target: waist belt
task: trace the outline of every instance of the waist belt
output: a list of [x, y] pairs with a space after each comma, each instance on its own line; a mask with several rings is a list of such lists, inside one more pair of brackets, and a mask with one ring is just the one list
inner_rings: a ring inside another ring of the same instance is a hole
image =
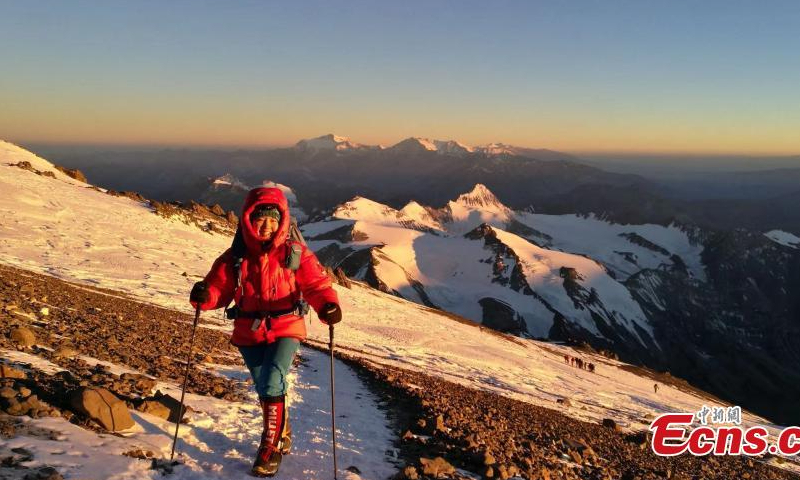
[[308, 304], [303, 301], [299, 301], [291, 308], [280, 310], [268, 310], [246, 311], [240, 309], [236, 306], [225, 310], [226, 316], [229, 319], [247, 318], [256, 319], [273, 319], [288, 315], [295, 315], [304, 316], [308, 311]]

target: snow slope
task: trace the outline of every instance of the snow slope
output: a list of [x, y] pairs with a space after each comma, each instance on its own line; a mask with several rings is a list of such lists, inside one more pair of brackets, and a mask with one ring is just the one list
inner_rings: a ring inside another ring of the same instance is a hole
[[413, 153], [421, 151], [427, 151], [436, 152], [443, 155], [447, 155], [462, 156], [473, 152], [472, 147], [467, 146], [457, 141], [451, 140], [434, 140], [426, 138], [416, 137], [410, 137], [395, 144], [390, 149], [396, 152], [403, 153]]
[[[531, 219], [509, 209], [486, 187], [480, 184], [434, 213], [413, 202], [399, 211], [374, 201], [359, 197], [342, 205], [333, 212], [330, 220], [305, 225], [303, 229], [312, 248], [318, 251], [332, 243], [330, 239], [314, 241], [314, 236], [326, 232], [325, 224], [334, 222], [338, 229], [343, 221], [352, 221], [353, 231], [359, 234], [353, 241], [338, 244], [357, 250], [372, 247], [370, 263], [375, 275], [389, 290], [418, 303], [450, 311], [480, 323], [488, 321], [481, 299], [491, 298], [511, 307], [521, 319], [528, 334], [541, 338], [547, 338], [553, 326], [556, 312], [596, 337], [604, 337], [594, 318], [599, 316], [609, 324], [621, 326], [634, 340], [649, 348], [647, 336], [652, 338], [652, 328], [642, 310], [624, 286], [609, 275], [604, 267], [584, 256], [538, 246], [530, 240], [504, 230], [521, 216], [525, 222]], [[492, 226], [498, 240], [514, 253], [508, 255], [490, 249], [484, 239], [464, 234], [485, 223]], [[576, 284], [585, 290], [586, 301], [577, 298], [578, 292], [568, 292], [561, 267], [576, 270]], [[514, 271], [518, 266], [527, 284], [513, 284]], [[354, 276], [366, 279], [368, 272], [363, 268]], [[582, 242], [589, 243], [592, 237], [584, 230]], [[612, 236], [619, 243], [629, 243], [628, 239]], [[598, 302], [590, 303], [591, 295], [596, 295]], [[502, 256], [502, 265], [498, 265], [497, 254]]]
[[34, 169], [44, 172], [51, 172], [55, 178], [68, 183], [85, 186], [86, 184], [70, 177], [55, 168], [53, 164], [46, 160], [12, 143], [6, 141], [0, 140], [0, 163], [4, 166], [11, 164], [15, 164], [24, 161], [29, 162]]
[[[14, 167], [5, 166], [7, 158], [0, 158], [0, 231], [0, 259], [3, 263], [71, 280], [75, 280], [131, 294], [139, 299], [178, 309], [185, 308], [184, 294], [204, 274], [209, 264], [208, 252], [222, 252], [230, 243], [230, 238], [216, 233], [206, 233], [177, 219], [165, 219], [152, 213], [148, 206], [125, 197], [114, 197], [70, 180], [48, 178]], [[41, 164], [38, 168], [55, 170], [50, 163]], [[20, 155], [18, 159], [38, 158]]]
[[[164, 478], [160, 472], [150, 469], [150, 462], [121, 455], [134, 449], [151, 450], [160, 458], [169, 458], [175, 425], [153, 415], [132, 411], [136, 425], [123, 433], [122, 437], [97, 434], [74, 425], [61, 418], [25, 419], [28, 424], [57, 432], [56, 439], [22, 435], [0, 442], [0, 448], [24, 448], [34, 453], [34, 461], [26, 464], [31, 467], [46, 465], [55, 467], [68, 478], [115, 480]], [[262, 426], [262, 417], [256, 394], [252, 391], [250, 403], [237, 403], [187, 393], [186, 403], [195, 410], [188, 425], [181, 425], [175, 457], [186, 465], [176, 468], [170, 479], [224, 479], [247, 476], [252, 463], [252, 455], [258, 447]], [[280, 476], [288, 479], [331, 478], [333, 473], [330, 431], [330, 405], [328, 356], [304, 347], [299, 354], [305, 360], [289, 377], [293, 437], [294, 441], [291, 453], [282, 464]], [[337, 461], [342, 469], [354, 464], [362, 474], [356, 475], [345, 472], [344, 479], [385, 479], [394, 473], [395, 467], [386, 460], [386, 450], [391, 451], [394, 432], [389, 429], [377, 400], [347, 366], [337, 361], [336, 369], [337, 417]], [[38, 357], [20, 352], [0, 350], [0, 357], [19, 364], [30, 364], [52, 374], [63, 369]], [[219, 374], [243, 380], [250, 377], [246, 369], [210, 365]], [[159, 382], [156, 388], [176, 398], [180, 398], [180, 386]], [[111, 373], [120, 374], [131, 370], [112, 365]], [[89, 363], [107, 363], [83, 357]]]
[[[551, 215], [517, 212], [514, 219], [538, 232], [525, 237], [542, 246], [589, 256], [600, 261], [617, 275], [618, 279], [623, 280], [643, 269], [656, 269], [663, 265], [673, 265], [672, 255], [677, 255], [686, 265], [690, 274], [702, 281], [706, 279], [705, 269], [701, 261], [703, 246], [692, 241], [687, 233], [675, 225], [665, 226], [652, 224], [636, 225], [616, 224], [592, 216], [586, 217], [575, 215]], [[653, 244], [649, 248], [637, 243], [633, 234]]]
[[800, 238], [790, 233], [784, 231], [778, 230], [773, 230], [768, 232], [764, 233], [764, 235], [773, 241], [777, 243], [788, 247], [800, 249]]
[[[665, 384], [654, 394], [651, 379], [632, 373], [623, 363], [584, 354], [559, 345], [499, 335], [468, 322], [460, 322], [429, 308], [355, 284], [353, 290], [337, 287], [346, 319], [336, 329], [339, 348], [373, 362], [421, 371], [451, 381], [560, 410], [573, 417], [594, 422], [610, 416], [626, 428], [644, 428], [653, 416], [666, 411], [695, 411], [712, 401]], [[78, 282], [119, 290], [164, 307], [186, 310], [186, 296], [192, 282], [204, 274], [218, 254], [226, 248], [230, 239], [156, 216], [139, 202], [107, 195], [72, 182], [39, 176], [15, 167], [7, 167], [8, 157], [1, 157], [0, 170], [0, 262]], [[178, 449], [188, 457], [185, 478], [227, 478], [225, 473], [245, 471], [247, 451], [253, 447], [256, 418], [255, 407], [190, 396], [188, 404], [204, 412], [193, 428], [184, 430], [185, 445]], [[124, 470], [119, 478], [147, 478], [148, 474], [117, 454], [122, 448], [147, 442], [163, 453], [171, 438], [170, 431], [151, 417], [137, 415], [138, 430], [126, 439], [99, 436], [50, 419], [30, 420], [34, 424], [53, 428], [70, 437], [71, 444], [20, 437], [7, 441], [15, 446], [27, 446], [52, 455], [43, 458], [79, 471], [86, 462], [94, 461], [99, 469], [107, 462]], [[305, 439], [294, 458], [284, 466], [302, 474], [283, 478], [327, 478], [328, 458], [312, 458], [327, 451], [323, 418], [327, 418], [324, 405], [326, 370], [312, 352], [306, 352], [311, 366], [300, 370], [294, 384], [297, 409], [311, 420], [305, 431], [296, 435]], [[385, 419], [370, 412], [371, 402], [358, 403], [356, 397], [370, 398], [354, 380], [348, 380], [345, 366], [337, 366], [338, 408], [353, 408], [354, 422], [349, 426], [342, 425], [342, 455], [350, 455], [367, 478], [383, 478], [390, 461], [383, 454], [386, 437], [371, 433], [385, 424]], [[308, 341], [322, 345], [327, 342], [328, 328], [311, 318]], [[594, 374], [568, 366], [563, 359], [564, 354], [581, 357], [598, 365]], [[746, 423], [766, 424], [763, 419], [747, 414]], [[424, 233], [406, 230], [410, 242]], [[558, 398], [570, 398], [571, 406], [556, 404]], [[243, 377], [243, 369], [226, 373]], [[57, 459], [61, 449], [71, 455]], [[168, 392], [177, 386], [161, 385]]]

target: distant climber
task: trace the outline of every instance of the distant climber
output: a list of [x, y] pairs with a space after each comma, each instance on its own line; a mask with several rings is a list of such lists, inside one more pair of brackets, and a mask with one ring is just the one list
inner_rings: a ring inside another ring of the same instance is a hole
[[595, 371], [595, 365], [592, 363], [588, 363], [588, 369], [590, 373], [594, 373]]
[[655, 393], [657, 394], [658, 392], [659, 386], [656, 382], [653, 386], [654, 392]]
[[286, 405], [287, 375], [300, 342], [307, 336], [303, 317], [307, 309], [304, 300], [314, 308], [322, 322], [331, 325], [341, 321], [342, 315], [337, 296], [327, 275], [312, 251], [291, 237], [288, 203], [282, 192], [276, 188], [255, 188], [247, 194], [233, 245], [216, 260], [204, 281], [195, 284], [190, 296], [191, 304], [204, 310], [217, 309], [236, 302], [225, 314], [234, 321], [231, 343], [238, 347], [253, 379], [263, 413], [263, 432], [251, 473], [258, 477], [275, 476], [283, 456], [287, 454], [291, 445], [291, 433]]

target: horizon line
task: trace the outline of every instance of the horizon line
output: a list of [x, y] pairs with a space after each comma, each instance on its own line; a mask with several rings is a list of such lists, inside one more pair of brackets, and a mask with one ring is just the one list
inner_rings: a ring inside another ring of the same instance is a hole
[[[72, 140], [63, 141], [55, 140], [13, 139], [0, 139], [20, 146], [31, 145], [39, 147], [60, 148], [131, 149], [196, 150], [246, 150], [261, 151], [291, 148], [302, 140], [319, 138], [330, 134], [308, 137], [286, 144], [252, 143], [154, 142], [95, 141]], [[588, 148], [566, 149], [541, 146], [532, 146], [499, 142], [492, 142], [525, 149], [546, 150], [578, 156], [602, 156], [615, 155], [627, 157], [636, 156], [703, 157], [722, 157], [726, 156], [745, 157], [800, 157], [800, 151], [783, 152], [765, 151], [700, 150], [676, 149], [661, 149], [645, 150], [601, 148], [593, 149]], [[444, 141], [456, 141], [468, 146], [482, 146], [487, 144], [472, 145], [453, 139], [444, 140], [423, 136], [412, 136], [403, 138], [390, 145], [391, 146], [410, 138], [417, 138]], [[360, 143], [345, 135], [337, 135], [359, 144], [372, 146], [385, 145]]]

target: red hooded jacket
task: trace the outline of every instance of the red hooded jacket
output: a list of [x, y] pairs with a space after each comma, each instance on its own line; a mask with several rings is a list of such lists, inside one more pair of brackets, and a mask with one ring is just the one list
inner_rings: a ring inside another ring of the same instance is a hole
[[[300, 266], [295, 272], [285, 266], [289, 246], [286, 241], [289, 235], [290, 217], [287, 200], [278, 188], [257, 188], [250, 191], [245, 201], [240, 219], [240, 225], [247, 251], [241, 266], [241, 286], [237, 290], [234, 269], [234, 256], [229, 248], [215, 261], [205, 280], [210, 298], [200, 306], [203, 311], [224, 307], [234, 300], [240, 311], [279, 311], [292, 309], [301, 295], [318, 313], [327, 302], [338, 304], [338, 298], [329, 278], [313, 252], [303, 245]], [[306, 329], [303, 318], [294, 313], [263, 321], [256, 330], [252, 330], [253, 318], [235, 318], [231, 344], [242, 346], [269, 343], [280, 337], [291, 337], [301, 340], [306, 337]], [[281, 214], [280, 224], [271, 241], [265, 243], [260, 240], [250, 222], [250, 214], [257, 206], [263, 204], [276, 205]]]

